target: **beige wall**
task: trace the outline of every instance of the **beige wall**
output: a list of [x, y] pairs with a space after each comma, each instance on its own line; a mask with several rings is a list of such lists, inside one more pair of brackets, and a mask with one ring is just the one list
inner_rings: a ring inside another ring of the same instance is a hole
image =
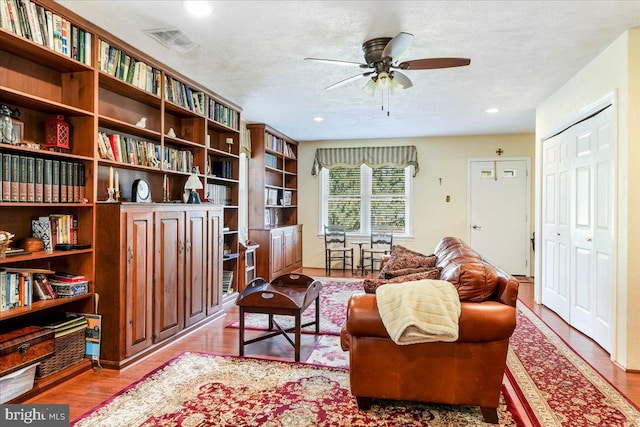
[[[494, 135], [368, 140], [324, 141], [302, 142], [299, 146], [298, 208], [299, 222], [303, 224], [303, 262], [305, 267], [313, 267], [324, 268], [324, 241], [319, 232], [319, 178], [310, 175], [316, 148], [320, 148], [389, 145], [413, 145], [417, 147], [420, 170], [414, 179], [413, 239], [400, 241], [394, 237], [394, 242], [424, 253], [431, 253], [442, 236], [458, 236], [468, 240], [467, 217], [467, 160], [471, 158], [497, 158], [496, 150], [501, 147], [504, 151], [503, 157], [529, 157], [533, 168], [535, 142], [533, 134], [516, 134], [514, 135]], [[448, 204], [445, 199], [447, 195], [451, 196], [451, 200]], [[533, 199], [531, 205], [533, 210]]]
[[[640, 297], [640, 285], [635, 278], [640, 277], [640, 229], [640, 192], [634, 191], [640, 181], [640, 168], [635, 166], [640, 158], [640, 126], [638, 119], [640, 112], [640, 29], [634, 29], [622, 35], [596, 58], [537, 108], [536, 115], [536, 158], [541, 159], [542, 148], [541, 139], [560, 129], [571, 117], [575, 117], [583, 109], [612, 93], [617, 95], [616, 107], [618, 116], [617, 127], [617, 235], [616, 239], [617, 263], [615, 286], [615, 309], [616, 315], [614, 345], [611, 359], [625, 368], [640, 370], [640, 335], [632, 332], [640, 329], [640, 312], [637, 308]], [[540, 194], [536, 194], [536, 234], [541, 235], [540, 204]], [[541, 184], [540, 160], [536, 172], [536, 183]], [[539, 285], [536, 281], [536, 295], [540, 295]], [[536, 276], [541, 277], [538, 267]], [[542, 188], [538, 184], [536, 193]]]

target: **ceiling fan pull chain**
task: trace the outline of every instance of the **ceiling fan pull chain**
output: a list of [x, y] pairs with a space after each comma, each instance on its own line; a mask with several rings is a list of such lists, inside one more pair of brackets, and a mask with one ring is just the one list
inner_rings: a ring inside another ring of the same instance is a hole
[[388, 88], [387, 93], [387, 115], [389, 118], [390, 114], [390, 91]]

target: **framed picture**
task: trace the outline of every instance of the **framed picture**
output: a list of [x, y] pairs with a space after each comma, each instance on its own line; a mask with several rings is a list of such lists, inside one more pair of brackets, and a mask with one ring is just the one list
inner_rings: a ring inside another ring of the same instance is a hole
[[13, 133], [14, 139], [13, 144], [16, 145], [22, 144], [24, 140], [24, 123], [21, 121], [16, 119], [12, 119], [13, 125]]
[[264, 222], [265, 226], [270, 226], [271, 224], [271, 216], [270, 211], [269, 209], [265, 209], [264, 216]]

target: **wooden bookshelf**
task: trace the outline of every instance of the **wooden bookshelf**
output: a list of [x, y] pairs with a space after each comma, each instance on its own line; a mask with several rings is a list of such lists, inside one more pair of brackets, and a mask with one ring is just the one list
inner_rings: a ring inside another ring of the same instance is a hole
[[301, 268], [302, 264], [302, 244], [301, 229], [302, 225], [298, 224], [297, 204], [298, 196], [298, 164], [297, 157], [298, 142], [265, 124], [252, 124], [246, 126], [251, 134], [252, 156], [249, 169], [249, 213], [248, 217], [249, 227], [249, 238], [261, 246], [257, 250], [257, 275], [271, 280], [279, 275]]
[[[23, 146], [0, 142], [0, 155], [40, 158], [57, 162], [80, 163], [84, 169], [84, 200], [63, 203], [17, 202], [0, 198], [0, 229], [15, 234], [15, 241], [31, 236], [31, 219], [56, 214], [71, 214], [77, 219], [78, 243], [91, 245], [88, 249], [45, 252], [13, 256], [0, 260], [0, 267], [26, 267], [75, 272], [85, 276], [90, 283], [88, 296], [35, 302], [30, 306], [0, 312], [0, 333], [22, 325], [40, 322], [65, 311], [94, 313], [94, 295], [97, 289], [108, 289], [105, 259], [96, 244], [102, 211], [121, 207], [132, 198], [132, 185], [136, 179], [145, 179], [150, 185], [152, 203], [145, 208], [156, 212], [182, 212], [185, 223], [192, 222], [184, 231], [206, 230], [207, 236], [198, 236], [206, 243], [202, 276], [193, 271], [185, 273], [183, 294], [191, 299], [180, 303], [184, 308], [178, 335], [207, 318], [222, 313], [222, 269], [233, 270], [235, 278], [231, 289], [237, 292], [238, 214], [240, 107], [157, 61], [51, 0], [35, 0], [33, 4], [64, 19], [75, 34], [83, 34], [84, 46], [70, 41], [68, 54], [31, 34], [29, 38], [16, 33], [14, 28], [0, 26], [0, 103], [20, 111], [19, 120], [24, 123], [23, 141], [34, 145]], [[42, 149], [46, 138], [45, 123], [53, 115], [62, 115], [71, 127], [70, 152], [56, 152]], [[181, 205], [184, 185], [191, 173], [197, 173], [204, 187], [199, 193], [203, 202], [202, 209]], [[110, 168], [118, 174], [120, 204], [105, 204]], [[107, 156], [102, 135], [106, 135], [113, 152], [109, 135], [117, 136], [122, 154], [120, 159]], [[114, 299], [116, 305], [100, 304], [98, 313], [109, 315], [120, 313], [127, 302]], [[211, 204], [210, 183], [226, 187], [223, 199]], [[91, 365], [82, 364], [56, 376], [55, 384]], [[221, 176], [209, 167], [214, 160], [229, 163], [226, 174]], [[133, 64], [145, 64], [145, 80], [125, 66]], [[119, 348], [108, 356], [113, 365], [124, 365]], [[157, 302], [152, 301], [147, 314], [155, 319], [152, 327], [157, 328]], [[53, 382], [37, 383], [32, 393], [44, 391]], [[162, 338], [155, 336], [153, 345], [139, 354], [145, 354], [169, 334], [163, 332]], [[128, 203], [123, 211], [139, 212], [134, 203]], [[135, 352], [127, 351], [126, 364], [136, 359]], [[196, 239], [185, 235], [178, 245], [184, 245]], [[113, 246], [125, 236], [115, 234]], [[117, 338], [124, 331], [107, 331]], [[201, 219], [194, 211], [207, 213]], [[223, 245], [227, 256], [223, 260]]]

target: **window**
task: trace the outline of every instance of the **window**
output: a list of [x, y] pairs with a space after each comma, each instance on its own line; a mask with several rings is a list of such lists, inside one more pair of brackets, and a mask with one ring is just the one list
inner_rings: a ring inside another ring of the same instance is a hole
[[412, 193], [411, 181], [413, 165], [403, 169], [385, 166], [376, 168], [363, 165], [358, 168], [344, 168], [322, 169], [320, 182], [321, 220], [320, 228], [328, 224], [339, 224], [345, 226], [349, 234], [369, 234], [372, 229], [383, 228], [391, 229], [395, 233], [399, 235], [410, 235], [411, 231], [410, 213], [410, 204]]

